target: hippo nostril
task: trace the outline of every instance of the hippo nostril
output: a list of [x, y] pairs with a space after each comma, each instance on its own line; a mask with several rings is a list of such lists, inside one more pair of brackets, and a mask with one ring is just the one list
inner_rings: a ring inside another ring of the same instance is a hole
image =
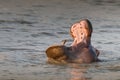
[[80, 34], [83, 35], [83, 33]]

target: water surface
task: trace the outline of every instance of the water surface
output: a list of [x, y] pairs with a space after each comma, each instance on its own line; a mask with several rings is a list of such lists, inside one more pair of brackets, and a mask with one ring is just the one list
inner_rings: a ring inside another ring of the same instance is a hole
[[[0, 80], [27, 80], [25, 79], [32, 80], [120, 80], [120, 52], [119, 54], [120, 48], [120, 35], [119, 37], [120, 31], [120, 4], [119, 0], [63, 0], [65, 1], [57, 0], [4, 0], [0, 0], [0, 67]], [[89, 64], [77, 64], [55, 65], [46, 63], [47, 58], [45, 54], [45, 49], [54, 44], [60, 44], [61, 40], [66, 39], [68, 40], [67, 46], [68, 46], [72, 43], [72, 39], [70, 35], [69, 34], [69, 30], [72, 24], [84, 18], [87, 18], [92, 22], [94, 31], [92, 37], [92, 43], [96, 48], [100, 50], [101, 53], [99, 57], [102, 61], [102, 62], [95, 63]]]

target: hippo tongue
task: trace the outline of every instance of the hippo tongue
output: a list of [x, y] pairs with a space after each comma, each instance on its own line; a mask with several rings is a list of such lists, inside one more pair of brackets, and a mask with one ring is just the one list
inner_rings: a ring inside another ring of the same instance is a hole
[[83, 26], [79, 23], [74, 24], [71, 28], [71, 35], [75, 36], [73, 37], [74, 39], [74, 41], [71, 46], [75, 45], [81, 42], [85, 42], [86, 44], [87, 34], [87, 29], [86, 31], [85, 26]]

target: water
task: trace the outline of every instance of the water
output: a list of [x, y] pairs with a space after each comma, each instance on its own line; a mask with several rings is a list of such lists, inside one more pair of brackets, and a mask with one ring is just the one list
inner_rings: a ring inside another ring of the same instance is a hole
[[[120, 47], [120, 39], [119, 35], [120, 31], [120, 1], [118, 0], [63, 0], [65, 1], [57, 0], [4, 0], [0, 0], [0, 67], [0, 80], [27, 80], [25, 79], [32, 80], [120, 80], [120, 53], [119, 55]], [[61, 40], [66, 39], [68, 39], [67, 47], [68, 46], [72, 43], [72, 39], [70, 35], [69, 34], [69, 30], [71, 25], [76, 22], [83, 18], [87, 18], [92, 22], [94, 30], [92, 37], [92, 43], [96, 48], [100, 50], [101, 53], [99, 57], [102, 61], [102, 62], [87, 64], [74, 64], [58, 65], [50, 64], [46, 63], [47, 58], [45, 54], [45, 49], [51, 45], [56, 44], [60, 44]]]

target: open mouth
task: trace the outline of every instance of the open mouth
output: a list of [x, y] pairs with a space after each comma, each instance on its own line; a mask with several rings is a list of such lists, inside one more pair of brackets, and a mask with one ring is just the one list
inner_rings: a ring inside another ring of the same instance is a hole
[[72, 44], [73, 45], [75, 45], [81, 42], [85, 42], [86, 43], [87, 36], [88, 34], [88, 30], [86, 26], [86, 23], [83, 21], [81, 21], [81, 22], [73, 24], [72, 28], [71, 26], [70, 32], [74, 40]]

